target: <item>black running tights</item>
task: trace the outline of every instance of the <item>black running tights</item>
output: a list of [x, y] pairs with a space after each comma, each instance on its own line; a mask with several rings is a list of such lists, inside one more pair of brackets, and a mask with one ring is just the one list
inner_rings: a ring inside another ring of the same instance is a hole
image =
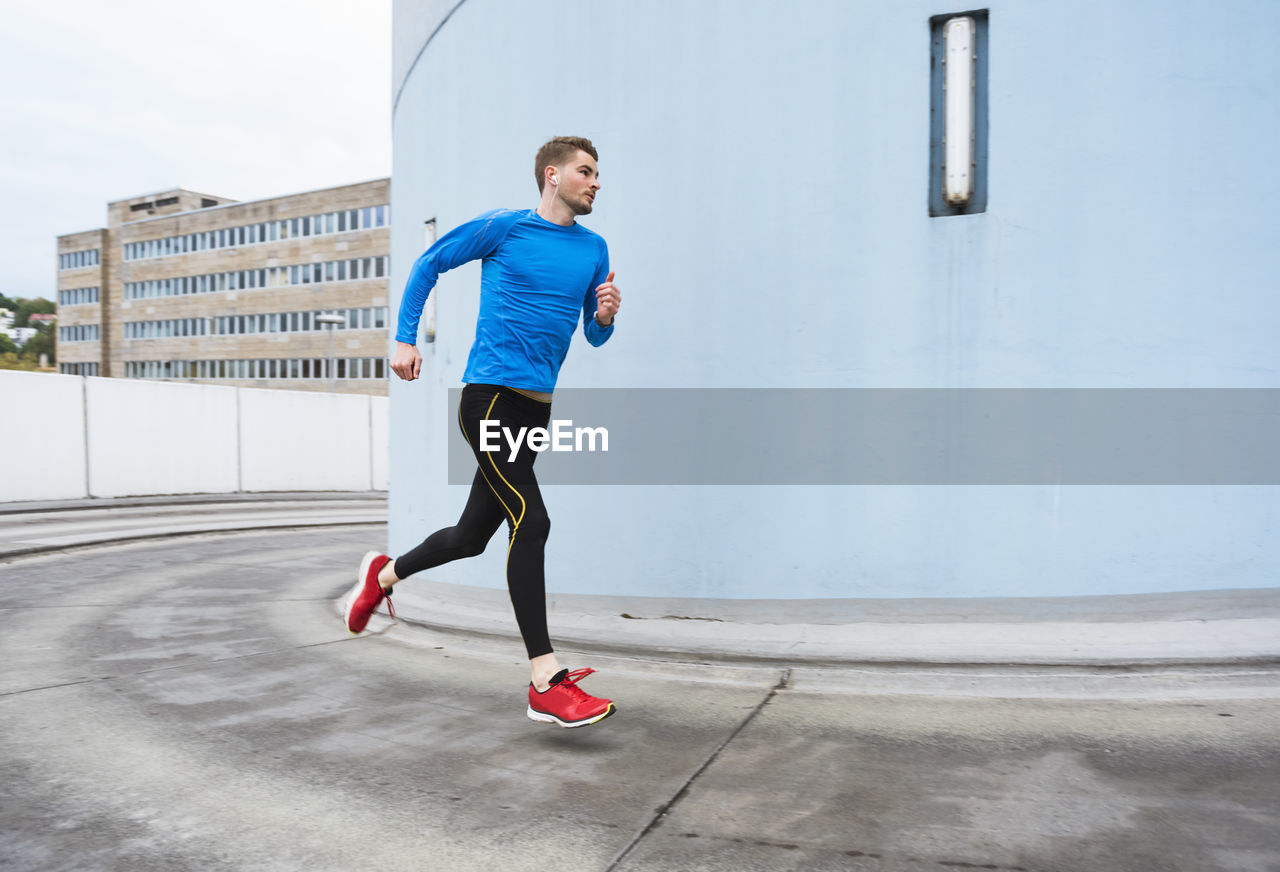
[[515, 435], [521, 428], [548, 427], [551, 406], [505, 387], [474, 384], [463, 388], [459, 409], [459, 424], [479, 464], [467, 502], [456, 525], [439, 530], [395, 561], [396, 575], [402, 579], [424, 570], [461, 558], [480, 555], [503, 521], [508, 525], [507, 582], [516, 620], [530, 659], [553, 652], [547, 629], [544, 566], [544, 549], [551, 525], [532, 466], [537, 454], [523, 441], [514, 459], [510, 459], [510, 447], [504, 436], [497, 439], [499, 451], [481, 452], [481, 420], [494, 420]]

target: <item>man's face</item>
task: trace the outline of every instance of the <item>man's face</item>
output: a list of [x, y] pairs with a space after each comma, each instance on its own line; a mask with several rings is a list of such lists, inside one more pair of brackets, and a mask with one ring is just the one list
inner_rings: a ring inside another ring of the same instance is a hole
[[557, 197], [563, 201], [575, 215], [586, 215], [592, 211], [594, 199], [601, 186], [596, 162], [587, 152], [579, 151], [573, 158], [558, 170]]

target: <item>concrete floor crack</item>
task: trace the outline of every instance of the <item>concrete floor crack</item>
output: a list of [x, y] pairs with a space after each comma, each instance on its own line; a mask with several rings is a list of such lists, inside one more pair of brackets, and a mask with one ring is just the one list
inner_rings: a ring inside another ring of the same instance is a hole
[[656, 829], [688, 792], [701, 775], [716, 761], [721, 754], [752, 721], [757, 717], [779, 692], [786, 689], [790, 683], [792, 669], [783, 669], [777, 682], [754, 708], [689, 777], [671, 799], [658, 808], [654, 815], [646, 825], [613, 859], [603, 872], [614, 872], [634, 849], [652, 832]]

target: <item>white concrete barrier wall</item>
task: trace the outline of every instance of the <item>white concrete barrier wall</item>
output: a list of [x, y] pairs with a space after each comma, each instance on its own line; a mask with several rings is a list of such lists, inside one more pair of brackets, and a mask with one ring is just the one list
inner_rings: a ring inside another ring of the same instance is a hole
[[389, 490], [390, 471], [389, 466], [390, 420], [390, 401], [388, 397], [375, 396], [371, 398], [370, 420], [370, 440], [372, 449], [372, 490]]
[[86, 408], [88, 439], [89, 493], [97, 498], [147, 494], [235, 492], [238, 488], [236, 449], [236, 388], [107, 378], [87, 379]]
[[370, 396], [361, 395], [242, 389], [240, 393], [241, 489], [246, 491], [325, 490], [366, 490], [371, 486], [370, 438]]
[[5, 458], [0, 470], [0, 501], [78, 498], [86, 494], [86, 468], [83, 395], [84, 379], [73, 376], [0, 370], [0, 457]]
[[0, 428], [0, 448], [11, 461], [0, 475], [0, 502], [190, 493], [223, 493], [288, 490], [387, 490], [389, 401], [385, 397], [272, 390], [0, 371], [0, 393], [6, 426]]

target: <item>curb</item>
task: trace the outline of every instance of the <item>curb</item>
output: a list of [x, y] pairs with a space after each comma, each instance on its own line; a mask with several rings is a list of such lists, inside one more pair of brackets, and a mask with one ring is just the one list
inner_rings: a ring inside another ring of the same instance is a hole
[[266, 525], [148, 534], [128, 535], [53, 546], [31, 546], [13, 549], [0, 550], [0, 563], [20, 558], [60, 552], [73, 553], [98, 548], [108, 548], [116, 545], [143, 542], [155, 542], [192, 537], [232, 534], [284, 532], [331, 527], [366, 526], [384, 526], [386, 521], [361, 521], [339, 522], [326, 521], [314, 523], [296, 523], [278, 526]]

